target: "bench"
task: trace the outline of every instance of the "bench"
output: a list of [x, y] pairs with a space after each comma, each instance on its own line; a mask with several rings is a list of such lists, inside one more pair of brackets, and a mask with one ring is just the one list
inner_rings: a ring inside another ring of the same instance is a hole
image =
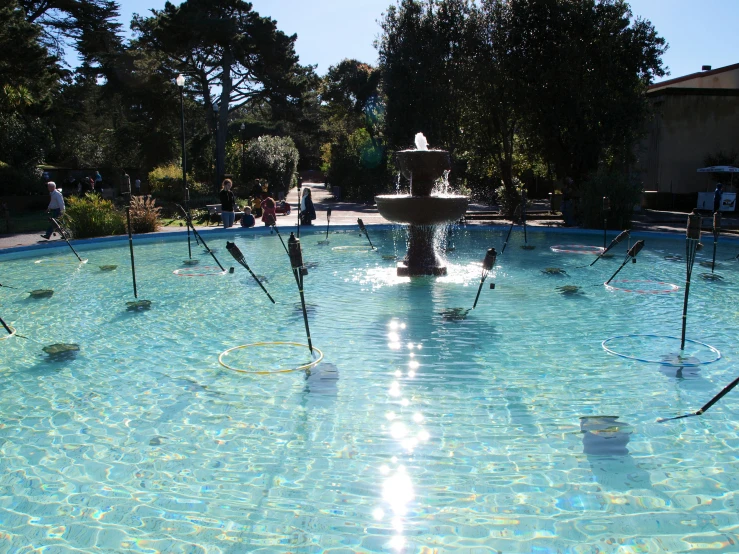
[[[222, 204], [213, 204], [211, 205], [206, 205], [206, 209], [208, 210], [208, 219], [207, 221], [208, 225], [212, 222], [219, 223], [221, 220]], [[243, 211], [235, 211], [235, 220], [233, 221], [238, 221], [241, 216], [243, 215]]]

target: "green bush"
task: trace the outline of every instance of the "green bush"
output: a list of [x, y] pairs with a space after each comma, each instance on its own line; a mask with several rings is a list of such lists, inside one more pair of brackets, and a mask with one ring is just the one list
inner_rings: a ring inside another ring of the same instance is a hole
[[521, 203], [521, 194], [525, 188], [522, 182], [517, 177], [513, 177], [512, 182], [514, 187], [514, 191], [510, 192], [506, 189], [505, 185], [501, 183], [499, 187], [495, 189], [495, 193], [498, 205], [499, 204], [501, 213], [508, 217], [514, 216]]
[[124, 215], [116, 209], [113, 203], [109, 200], [102, 199], [98, 194], [89, 193], [82, 197], [69, 197], [66, 202], [66, 207], [64, 220], [66, 225], [70, 230], [75, 238], [87, 238], [121, 234], [125, 232]]
[[631, 227], [634, 206], [639, 203], [642, 189], [641, 184], [622, 173], [615, 171], [602, 170], [587, 179], [579, 189], [579, 200], [576, 205], [577, 217], [581, 222], [582, 226], [588, 228], [602, 228], [604, 219], [603, 206], [603, 197], [608, 196], [611, 208], [607, 215], [608, 227], [612, 229], [627, 229]]
[[283, 192], [287, 193], [296, 180], [296, 174], [299, 157], [298, 151], [291, 138], [264, 135], [245, 144], [244, 156], [245, 173], [255, 178], [265, 180], [269, 183], [270, 189], [273, 193]]
[[142, 233], [155, 232], [160, 228], [159, 219], [161, 208], [156, 206], [154, 198], [148, 198], [141, 196], [135, 196], [131, 198], [130, 209], [131, 228], [133, 233]]
[[[148, 175], [149, 185], [153, 196], [165, 200], [184, 201], [184, 187], [182, 179], [182, 168], [180, 164], [171, 163], [166, 165], [155, 167]], [[192, 175], [187, 174], [187, 178], [191, 196], [197, 196], [204, 195], [209, 193], [208, 186], [204, 184], [196, 182]]]
[[366, 129], [359, 129], [348, 136], [343, 136], [328, 148], [324, 148], [325, 153], [330, 155], [330, 166], [327, 175], [327, 179], [331, 186], [339, 186], [341, 190], [341, 197], [345, 199], [365, 202], [372, 201], [376, 193], [385, 191], [390, 180], [390, 173], [387, 167], [388, 162], [385, 149], [377, 140], [373, 141]]

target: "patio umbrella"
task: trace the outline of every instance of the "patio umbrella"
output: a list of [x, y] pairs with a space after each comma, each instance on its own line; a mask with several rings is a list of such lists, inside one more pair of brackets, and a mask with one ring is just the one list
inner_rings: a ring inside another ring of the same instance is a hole
[[696, 171], [699, 173], [731, 173], [731, 178], [730, 185], [734, 186], [733, 185], [733, 173], [739, 173], [739, 168], [732, 166], [709, 166], [711, 167], [700, 168]]

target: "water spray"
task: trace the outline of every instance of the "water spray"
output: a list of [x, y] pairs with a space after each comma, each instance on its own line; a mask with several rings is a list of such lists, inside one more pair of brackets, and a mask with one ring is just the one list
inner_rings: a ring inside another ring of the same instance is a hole
[[581, 268], [585, 267], [589, 267], [595, 264], [602, 257], [609, 251], [625, 239], [630, 237], [630, 230], [624, 230], [612, 240], [608, 247], [604, 247], [604, 250], [596, 258], [596, 259], [587, 266], [578, 266]]
[[656, 421], [660, 423], [694, 416], [700, 416], [716, 403], [724, 396], [739, 384], [739, 377], [738, 377], [724, 388], [707, 403], [696, 412], [670, 418], [664, 418]]
[[[472, 309], [475, 309], [477, 303], [484, 283], [487, 277], [489, 272], [494, 266], [496, 261], [497, 253], [495, 248], [488, 249], [482, 264], [482, 273], [480, 282], [475, 300]], [[495, 284], [491, 282], [491, 289], [494, 288]]]
[[325, 240], [318, 241], [317, 245], [318, 244], [321, 245], [328, 244], [329, 242], [328, 238], [330, 221], [332, 210], [333, 209], [329, 208], [327, 210], [327, 221], [326, 236]]
[[288, 240], [289, 252], [289, 256], [292, 269], [299, 290], [302, 310], [309, 349], [313, 354], [313, 349], [310, 332], [307, 312], [304, 294], [303, 281], [303, 277], [308, 274], [308, 270], [304, 266], [302, 256], [302, 252], [299, 239], [292, 232]]
[[72, 246], [69, 240], [58, 221], [55, 218], [51, 217], [49, 219], [66, 242], [79, 261], [84, 264], [84, 262]]
[[360, 217], [359, 219], [358, 217], [357, 222], [361, 233], [363, 233], [366, 237], [369, 243], [372, 250], [376, 250], [372, 243], [365, 225]]
[[718, 237], [720, 233], [721, 223], [721, 213], [717, 211], [713, 216], [713, 235], [714, 239], [713, 248], [713, 255], [711, 268], [711, 272], [714, 272], [716, 256], [717, 246]]
[[249, 267], [243, 255], [238, 247], [232, 242], [227, 241], [226, 248], [231, 255], [232, 255], [237, 262], [249, 271], [252, 277], [262, 289], [274, 305], [275, 300], [273, 299], [260, 280]]
[[604, 227], [603, 228], [603, 248], [606, 249], [607, 231], [607, 222], [608, 214], [611, 209], [610, 200], [608, 196], [604, 196], [602, 200], [603, 222]]
[[693, 267], [701, 236], [701, 231], [702, 217], [695, 209], [690, 215], [689, 213], [686, 233], [686, 281], [683, 310], [682, 319], [681, 350], [684, 350], [686, 329], [689, 292]]
[[605, 284], [608, 285], [613, 279], [623, 268], [630, 259], [634, 263], [636, 263], [636, 258], [637, 254], [641, 251], [644, 246], [644, 240], [638, 240], [628, 251], [622, 264], [617, 270], [609, 279]]
[[212, 257], [221, 270], [225, 272], [226, 271], [219, 261], [216, 257], [214, 253], [208, 246], [204, 240], [199, 234], [192, 223], [191, 216], [181, 205], [177, 204], [177, 207], [182, 211], [196, 238], [196, 239], [200, 241], [207, 251]]

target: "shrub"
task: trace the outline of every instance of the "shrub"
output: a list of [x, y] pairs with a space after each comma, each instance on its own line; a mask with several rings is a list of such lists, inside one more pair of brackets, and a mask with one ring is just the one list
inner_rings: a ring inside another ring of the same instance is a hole
[[131, 198], [130, 209], [131, 229], [133, 233], [143, 233], [154, 232], [159, 229], [159, 219], [161, 208], [156, 206], [154, 198], [148, 198], [141, 196], [135, 196]]
[[264, 179], [269, 183], [270, 189], [273, 193], [282, 192], [287, 192], [295, 181], [299, 155], [294, 143], [290, 138], [264, 135], [246, 144], [244, 155], [245, 170], [246, 174], [260, 179]]
[[610, 200], [611, 209], [607, 217], [610, 229], [630, 229], [634, 206], [640, 201], [642, 184], [632, 179], [627, 175], [616, 171], [602, 170], [587, 179], [580, 188], [580, 195], [577, 207], [580, 219], [584, 227], [593, 228], [603, 228], [603, 197], [607, 196]]
[[[166, 165], [155, 167], [148, 175], [149, 185], [153, 196], [166, 200], [171, 200], [184, 201], [184, 185], [182, 179], [182, 168], [180, 164], [171, 163]], [[188, 183], [191, 195], [208, 194], [208, 186], [196, 183], [192, 175], [187, 175]]]
[[383, 191], [390, 180], [390, 174], [387, 167], [388, 161], [385, 149], [377, 140], [373, 141], [366, 129], [359, 129], [348, 136], [341, 136], [327, 151], [330, 155], [330, 164], [327, 179], [330, 184], [341, 188], [341, 195], [344, 199], [367, 202], [372, 200], [376, 193]]
[[510, 192], [506, 189], [505, 185], [501, 183], [499, 187], [495, 189], [495, 193], [500, 209], [501, 213], [508, 217], [514, 216], [518, 207], [521, 203], [521, 194], [525, 188], [522, 182], [517, 177], [513, 177], [512, 182], [514, 187], [514, 191]]
[[65, 223], [75, 238], [86, 238], [121, 234], [125, 233], [124, 215], [117, 210], [112, 202], [101, 198], [98, 194], [89, 193], [82, 197], [69, 197], [66, 202]]

